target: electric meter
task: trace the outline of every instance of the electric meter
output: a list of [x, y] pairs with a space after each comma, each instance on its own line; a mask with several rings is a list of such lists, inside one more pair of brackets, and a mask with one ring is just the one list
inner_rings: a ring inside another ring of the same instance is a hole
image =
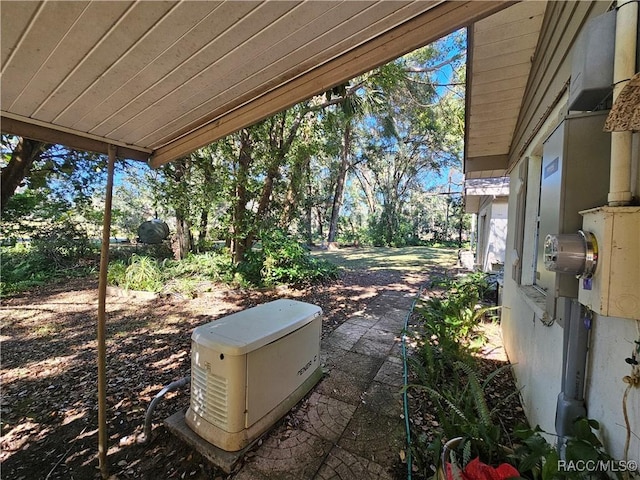
[[597, 241], [592, 233], [580, 230], [575, 234], [551, 234], [546, 236], [544, 246], [544, 263], [547, 270], [560, 273], [570, 274], [580, 277], [591, 277], [596, 269], [597, 261]]

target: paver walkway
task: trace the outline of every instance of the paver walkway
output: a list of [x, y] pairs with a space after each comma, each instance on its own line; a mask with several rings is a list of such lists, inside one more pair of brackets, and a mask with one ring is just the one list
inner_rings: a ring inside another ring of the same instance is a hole
[[401, 390], [403, 375], [401, 344], [401, 333], [415, 293], [389, 290], [375, 298], [364, 311], [357, 314], [334, 330], [321, 344], [321, 358], [327, 373], [314, 389], [303, 407], [298, 409], [289, 425], [282, 425], [269, 435], [236, 475], [234, 480], [263, 480], [267, 479], [296, 480], [362, 480], [392, 479], [391, 468], [397, 466], [400, 450], [404, 448], [404, 427]]

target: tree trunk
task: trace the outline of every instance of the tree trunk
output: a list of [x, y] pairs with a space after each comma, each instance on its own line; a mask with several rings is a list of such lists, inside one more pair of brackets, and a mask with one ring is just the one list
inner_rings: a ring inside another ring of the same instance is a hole
[[316, 214], [318, 221], [318, 226], [317, 231], [318, 235], [321, 239], [324, 238], [324, 231], [323, 227], [324, 217], [324, 213], [320, 208], [316, 208]]
[[332, 210], [328, 236], [327, 240], [329, 244], [333, 243], [336, 241], [340, 209], [342, 204], [344, 188], [348, 166], [350, 148], [351, 126], [351, 122], [347, 120], [343, 137], [343, 148], [341, 161], [336, 182], [336, 187], [332, 205]]
[[199, 226], [198, 243], [197, 247], [199, 252], [202, 252], [204, 248], [204, 243], [206, 239], [208, 223], [209, 212], [204, 208], [201, 212], [200, 222]]
[[275, 179], [279, 172], [280, 166], [282, 162], [282, 158], [274, 158], [267, 169], [267, 174], [264, 181], [260, 199], [257, 210], [257, 218], [259, 221], [263, 219], [268, 210], [270, 204], [274, 186]]
[[257, 234], [265, 224], [265, 220], [270, 209], [275, 182], [277, 177], [295, 138], [303, 116], [298, 116], [293, 122], [288, 131], [286, 131], [286, 126], [287, 110], [281, 114], [271, 119], [269, 136], [270, 138], [270, 149], [269, 154], [271, 159], [267, 167], [266, 175], [263, 181], [263, 186], [255, 216], [255, 222], [251, 227], [247, 227], [246, 237], [243, 239], [245, 252], [250, 249]]
[[307, 240], [307, 244], [311, 246], [315, 243], [313, 241], [312, 226], [312, 210], [313, 206], [312, 203], [313, 188], [312, 190], [311, 180], [310, 157], [306, 157], [305, 172], [306, 182], [307, 188], [305, 202], [305, 229]]
[[289, 184], [285, 198], [285, 203], [283, 207], [283, 211], [280, 222], [282, 227], [286, 229], [288, 225], [290, 225], [297, 210], [301, 195], [301, 187], [304, 170], [310, 161], [306, 158], [296, 158], [291, 168]]
[[185, 218], [184, 213], [180, 210], [176, 210], [175, 214], [176, 220], [176, 240], [174, 244], [174, 255], [176, 260], [181, 260], [186, 258], [187, 254], [192, 251], [193, 245], [190, 222]]
[[251, 248], [258, 232], [263, 223], [271, 202], [271, 196], [273, 192], [274, 182], [279, 171], [280, 159], [274, 159], [268, 167], [267, 174], [264, 180], [263, 187], [261, 195], [256, 213], [254, 225], [246, 228], [246, 234], [242, 241], [243, 245], [239, 248], [243, 249], [243, 254]]
[[396, 226], [397, 226], [395, 209], [396, 209], [395, 204], [385, 204], [382, 210], [386, 212], [385, 219], [385, 226], [384, 237], [386, 246], [391, 246], [396, 238]]
[[366, 176], [364, 172], [358, 171], [358, 169], [354, 169], [355, 177], [359, 182], [366, 199], [368, 210], [369, 216], [374, 216], [377, 211], [377, 202], [375, 197], [375, 193], [370, 181]]
[[[193, 250], [193, 239], [191, 231], [191, 224], [187, 217], [187, 212], [185, 208], [184, 198], [182, 199], [175, 208], [176, 228], [176, 236], [172, 246], [175, 259], [180, 260], [186, 258], [187, 254]], [[183, 182], [188, 169], [187, 166], [188, 158], [183, 158], [175, 161], [175, 170], [171, 176], [176, 183]]]
[[249, 169], [253, 160], [252, 155], [252, 145], [249, 133], [245, 128], [240, 134], [240, 149], [238, 157], [238, 166], [236, 174], [235, 191], [235, 203], [233, 213], [231, 244], [231, 252], [234, 264], [243, 262], [247, 247], [246, 237], [247, 235], [246, 214], [246, 206], [249, 200], [248, 196], [247, 185], [249, 174]]
[[446, 206], [445, 224], [444, 231], [444, 240], [447, 241], [449, 240], [449, 234], [448, 236], [449, 226], [449, 221], [450, 203], [449, 199], [447, 199]]
[[0, 175], [0, 211], [4, 211], [8, 202], [22, 182], [28, 175], [33, 164], [39, 157], [43, 151], [46, 145], [45, 143], [21, 137], [12, 153], [11, 158], [8, 164], [2, 171]]

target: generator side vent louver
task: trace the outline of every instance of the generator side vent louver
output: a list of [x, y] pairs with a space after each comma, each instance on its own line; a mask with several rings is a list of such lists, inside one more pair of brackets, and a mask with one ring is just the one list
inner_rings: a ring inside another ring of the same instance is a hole
[[211, 423], [220, 427], [226, 427], [228, 406], [227, 399], [227, 379], [216, 375], [193, 363], [192, 370], [191, 405], [195, 412], [204, 419]]

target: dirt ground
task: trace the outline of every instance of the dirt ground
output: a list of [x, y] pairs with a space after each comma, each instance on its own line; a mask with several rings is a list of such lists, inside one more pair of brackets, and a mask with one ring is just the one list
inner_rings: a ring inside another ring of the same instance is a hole
[[[108, 298], [107, 345], [109, 469], [114, 479], [157, 478], [222, 479], [226, 476], [165, 430], [162, 421], [180, 408], [188, 407], [188, 389], [167, 395], [154, 414], [154, 435], [148, 445], [135, 442], [143, 430], [145, 413], [150, 401], [163, 386], [188, 374], [190, 369], [190, 336], [193, 328], [238, 310], [277, 298], [288, 297], [320, 305], [324, 310], [323, 336], [328, 334], [354, 313], [362, 309], [384, 289], [414, 287], [425, 277], [415, 272], [403, 273], [399, 270], [352, 269], [342, 272], [340, 281], [296, 291], [285, 288], [262, 291], [241, 291], [219, 286], [191, 300], [174, 296], [151, 299], [112, 296]], [[2, 479], [99, 479], [97, 456], [97, 374], [96, 345], [97, 280], [90, 278], [66, 281], [40, 288], [3, 301], [1, 369], [2, 395], [1, 405], [2, 425], [1, 449]]]
[[[324, 312], [323, 337], [388, 289], [418, 289], [428, 274], [423, 268], [348, 268], [334, 283], [295, 290], [284, 288], [260, 291], [242, 291], [219, 286], [193, 299], [170, 296], [150, 299], [116, 296], [108, 297], [107, 345], [108, 463], [112, 479], [227, 479], [225, 475], [161, 426], [164, 419], [189, 405], [188, 388], [168, 394], [154, 412], [152, 440], [144, 445], [136, 441], [143, 430], [145, 413], [150, 401], [163, 386], [190, 373], [190, 338], [193, 328], [236, 311], [277, 298], [292, 298], [320, 305]], [[3, 479], [100, 479], [97, 457], [97, 368], [96, 351], [97, 281], [93, 277], [66, 281], [40, 288], [2, 301], [1, 359], [2, 365], [0, 380], [2, 384], [0, 456]], [[287, 415], [281, 422], [291, 422], [293, 417]]]

